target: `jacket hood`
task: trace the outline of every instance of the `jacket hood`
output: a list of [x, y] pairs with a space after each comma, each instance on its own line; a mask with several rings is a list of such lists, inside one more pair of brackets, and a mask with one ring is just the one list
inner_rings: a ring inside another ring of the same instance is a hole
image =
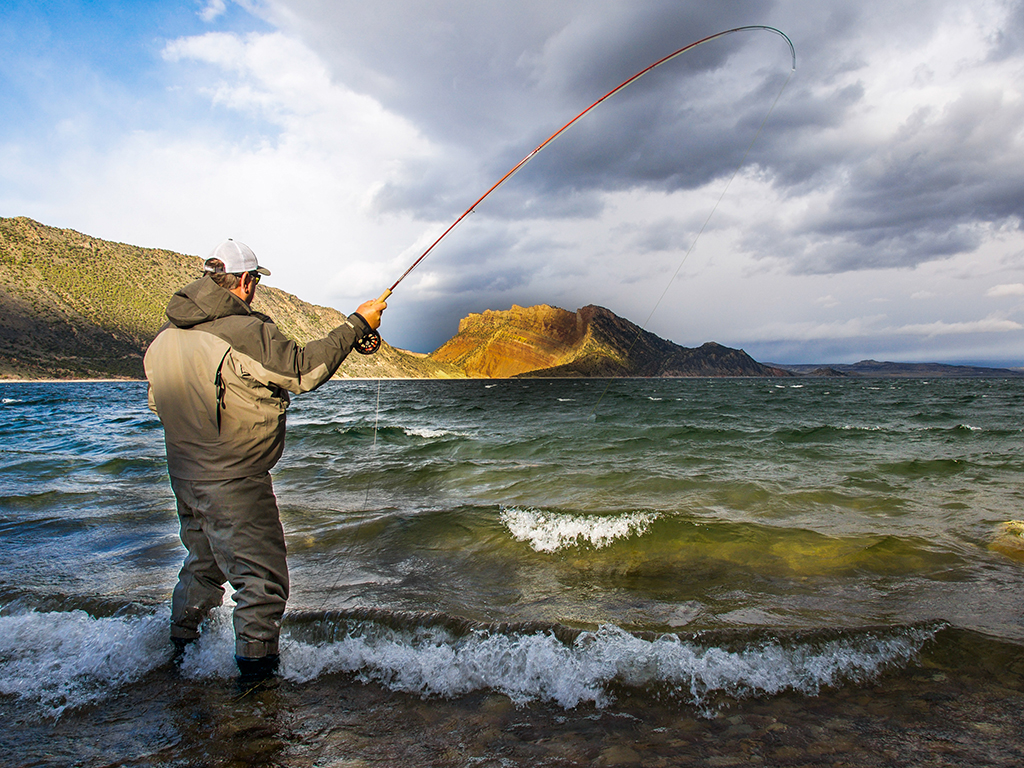
[[180, 328], [189, 328], [205, 322], [232, 315], [250, 315], [252, 310], [238, 297], [218, 285], [207, 275], [175, 292], [168, 305], [166, 314], [171, 323]]

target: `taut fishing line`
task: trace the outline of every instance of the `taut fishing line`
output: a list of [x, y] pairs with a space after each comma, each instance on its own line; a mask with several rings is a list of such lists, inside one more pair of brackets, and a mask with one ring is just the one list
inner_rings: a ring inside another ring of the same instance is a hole
[[[386, 301], [396, 288], [435, 248], [450, 233], [490, 195], [519, 171], [534, 157], [571, 126], [596, 107], [646, 74], [686, 52], [711, 41], [737, 32], [762, 30], [773, 33], [782, 37], [788, 45], [792, 56], [792, 67], [789, 74], [734, 171], [722, 191], [719, 197], [643, 324], [639, 329], [626, 355], [632, 350], [688, 258], [738, 173], [746, 161], [748, 155], [796, 69], [796, 54], [794, 45], [788, 36], [779, 29], [764, 25], [746, 25], [719, 32], [693, 42], [663, 57], [633, 75], [599, 98], [558, 129], [516, 164], [478, 198], [442, 232], [392, 285], [381, 294], [378, 301]], [[381, 346], [381, 337], [375, 329], [353, 347], [361, 354], [368, 355], [375, 353]], [[379, 416], [380, 384], [378, 379], [377, 402], [372, 449], [376, 449]], [[368, 481], [364, 509], [368, 504], [370, 485]], [[594, 412], [608, 390], [607, 386], [595, 406]], [[336, 586], [337, 582], [325, 596], [324, 605]]]
[[[658, 307], [664, 299], [688, 258], [695, 248], [698, 241], [714, 215], [736, 177], [744, 165], [749, 154], [791, 79], [796, 67], [796, 54], [792, 43], [785, 34], [772, 28], [768, 28], [783, 36], [790, 45], [793, 58], [793, 65], [783, 84], [768, 110], [734, 170], [722, 190], [720, 194], [676, 268], [659, 297], [654, 303], [648, 315], [642, 324], [638, 326], [632, 342], [626, 352], [625, 357], [628, 357], [646, 329]], [[596, 411], [611, 385], [610, 378], [593, 408], [592, 415], [596, 415]]]

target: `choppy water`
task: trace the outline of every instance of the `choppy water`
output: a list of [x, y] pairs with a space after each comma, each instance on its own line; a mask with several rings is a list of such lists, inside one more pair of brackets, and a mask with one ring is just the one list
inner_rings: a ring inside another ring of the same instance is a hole
[[[146, 408], [144, 383], [0, 384], [0, 712], [17, 726], [0, 739], [5, 764], [226, 764], [242, 760], [256, 737], [266, 764], [317, 765], [342, 758], [440, 764], [610, 764], [636, 756], [682, 764], [686, 755], [750, 761], [752, 742], [763, 760], [828, 763], [809, 746], [826, 724], [901, 717], [898, 732], [912, 727], [909, 710], [892, 701], [932, 702], [919, 715], [932, 731], [927, 764], [1015, 763], [1024, 757], [1020, 707], [1024, 700], [1024, 528], [1006, 524], [1024, 516], [1024, 380], [698, 379], [607, 381], [334, 382], [292, 402], [286, 455], [273, 474], [289, 544], [293, 591], [283, 637], [281, 687], [257, 697], [232, 696], [233, 658], [227, 607], [217, 614], [178, 672], [169, 663], [167, 602], [181, 558], [159, 424]], [[278, 725], [211, 736], [209, 722], [248, 722], [249, 705]], [[866, 766], [883, 738], [864, 725], [847, 741]], [[427, 747], [442, 719], [454, 736]], [[959, 717], [965, 735], [941, 734]]]

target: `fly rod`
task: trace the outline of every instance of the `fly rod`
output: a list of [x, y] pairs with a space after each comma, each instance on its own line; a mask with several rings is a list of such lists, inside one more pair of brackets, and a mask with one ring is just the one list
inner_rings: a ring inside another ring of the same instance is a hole
[[[516, 164], [474, 202], [434, 241], [425, 250], [393, 284], [381, 294], [378, 301], [386, 301], [398, 286], [433, 250], [440, 242], [470, 214], [474, 211], [479, 204], [507, 181], [556, 138], [593, 109], [649, 72], [684, 53], [710, 41], [738, 32], [753, 30], [764, 30], [781, 36], [789, 46], [792, 57], [792, 69], [796, 70], [796, 54], [794, 45], [788, 36], [779, 29], [764, 25], [748, 25], [730, 29], [702, 38], [675, 51], [658, 60], [636, 73], [602, 96], [558, 129]], [[380, 347], [382, 342], [378, 332], [374, 329], [355, 344], [356, 351], [365, 355], [374, 354]]]

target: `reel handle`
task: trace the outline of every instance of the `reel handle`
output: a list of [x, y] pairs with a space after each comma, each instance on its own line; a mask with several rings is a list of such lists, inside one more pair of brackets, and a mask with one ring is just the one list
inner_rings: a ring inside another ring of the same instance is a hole
[[[365, 355], [372, 355], [380, 349], [382, 342], [380, 334], [375, 330], [371, 330], [355, 343], [353, 348], [359, 353]], [[392, 289], [387, 289], [378, 299], [379, 302], [384, 302], [392, 293]]]

